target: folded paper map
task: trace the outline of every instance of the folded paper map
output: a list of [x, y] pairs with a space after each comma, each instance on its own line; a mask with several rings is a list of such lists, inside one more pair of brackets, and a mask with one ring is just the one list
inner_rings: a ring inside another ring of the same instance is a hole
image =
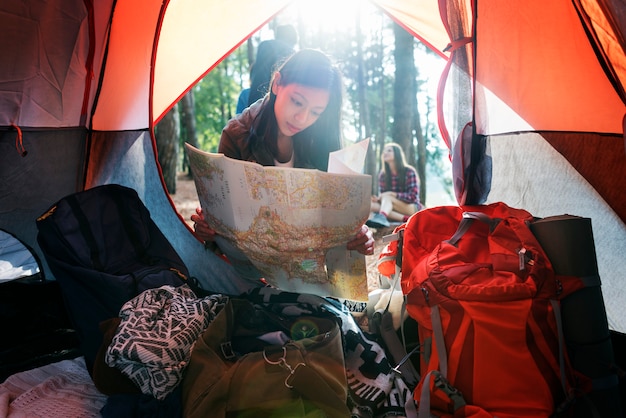
[[343, 173], [328, 173], [317, 170], [266, 166], [230, 158], [222, 154], [208, 153], [186, 144], [189, 162], [205, 220], [220, 236], [217, 243], [242, 276], [255, 280], [262, 277], [270, 284], [283, 290], [317, 294], [355, 301], [366, 301], [368, 293], [365, 256], [355, 251], [348, 251], [345, 246], [356, 234], [369, 216], [372, 179], [370, 175], [361, 174], [368, 142], [363, 141], [329, 156], [329, 164], [340, 167]]

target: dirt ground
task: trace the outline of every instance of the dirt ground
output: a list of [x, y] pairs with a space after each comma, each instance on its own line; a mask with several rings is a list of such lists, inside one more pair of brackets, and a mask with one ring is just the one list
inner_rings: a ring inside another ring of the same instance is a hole
[[[184, 174], [179, 174], [176, 187], [176, 193], [171, 196], [179, 212], [191, 227], [193, 224], [190, 219], [191, 216], [199, 205], [195, 186], [193, 180]], [[380, 252], [384, 246], [382, 242], [382, 237], [393, 232], [393, 227], [378, 230], [372, 229], [376, 243], [374, 255], [370, 256], [366, 256], [368, 279], [368, 287], [370, 291], [379, 288], [379, 277], [376, 265]]]

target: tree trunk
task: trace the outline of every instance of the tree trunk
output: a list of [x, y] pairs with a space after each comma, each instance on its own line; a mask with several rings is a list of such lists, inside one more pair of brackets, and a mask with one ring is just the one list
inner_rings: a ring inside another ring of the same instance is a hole
[[[416, 168], [420, 184], [420, 202], [425, 203], [426, 189], [426, 165], [427, 157], [426, 144], [421, 125], [417, 99], [417, 71], [414, 59], [414, 37], [398, 25], [394, 24], [395, 47], [394, 56], [396, 66], [394, 90], [394, 120], [392, 138], [404, 149], [409, 164]], [[414, 137], [416, 141], [416, 148], [414, 144]]]
[[[378, 57], [378, 68], [380, 68], [378, 87], [378, 94], [380, 98], [380, 110], [375, 129], [376, 133], [375, 138], [375, 144], [370, 145], [375, 153], [375, 167], [383, 168], [379, 165], [381, 161], [382, 152], [387, 135], [388, 122], [387, 109], [388, 99], [386, 78], [383, 70], [385, 57], [385, 43], [383, 40], [383, 36], [381, 35], [377, 46], [378, 50], [377, 59]], [[376, 195], [378, 192], [378, 171], [375, 170], [373, 174], [373, 187]], [[385, 29], [381, 26], [381, 34]]]
[[167, 190], [169, 194], [176, 194], [176, 180], [177, 170], [178, 152], [180, 137], [180, 129], [178, 107], [178, 103], [162, 118], [155, 130], [156, 143], [158, 154], [158, 159]]
[[[199, 148], [196, 130], [196, 122], [193, 89], [191, 89], [188, 93], [183, 96], [180, 102], [181, 107], [180, 112], [182, 119], [182, 125], [184, 132], [182, 136], [183, 138], [183, 142], [187, 142], [194, 147]], [[183, 171], [189, 176], [191, 176], [190, 168], [188, 163], [187, 154], [184, 152], [183, 159]]]
[[[365, 66], [363, 56], [363, 34], [361, 30], [360, 17], [360, 8], [357, 8], [356, 19], [356, 40], [357, 46], [356, 50], [357, 58], [357, 78], [356, 82], [358, 102], [359, 124], [359, 140], [370, 138], [372, 130], [371, 125], [369, 107], [366, 98], [366, 93], [367, 85], [365, 73]], [[370, 143], [366, 156], [366, 165], [363, 172], [372, 174], [372, 194], [377, 194], [376, 169], [376, 158], [373, 143]]]
[[414, 53], [414, 37], [396, 23], [394, 23], [395, 50], [394, 48], [395, 72], [393, 108], [394, 120], [392, 128], [392, 139], [401, 146], [405, 153], [409, 152], [413, 137], [412, 132], [413, 116], [415, 109], [414, 107], [416, 92]]
[[421, 126], [419, 109], [417, 103], [417, 95], [414, 96], [415, 101], [414, 110], [415, 108], [413, 125], [417, 143], [417, 154], [414, 166], [417, 172], [420, 186], [420, 191], [419, 195], [420, 201], [424, 206], [426, 202], [427, 187], [426, 182], [426, 169], [427, 157], [426, 140]]
[[254, 63], [255, 59], [255, 47], [251, 36], [247, 41], [247, 57], [250, 68]]

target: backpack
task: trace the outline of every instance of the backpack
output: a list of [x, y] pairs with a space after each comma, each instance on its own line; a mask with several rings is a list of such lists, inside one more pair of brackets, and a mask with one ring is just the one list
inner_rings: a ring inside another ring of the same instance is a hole
[[147, 289], [168, 285], [177, 286], [184, 284], [189, 271], [174, 249], [152, 219], [149, 212], [135, 190], [119, 185], [111, 184], [96, 187], [64, 197], [48, 209], [36, 222], [38, 230], [37, 239], [51, 271], [59, 283], [70, 318], [77, 332], [81, 350], [85, 358], [87, 368], [91, 375], [96, 356], [103, 339], [99, 326], [101, 322], [117, 316], [123, 304]]
[[[568, 401], [574, 376], [564, 348], [559, 315], [559, 300], [584, 286], [581, 281], [560, 282], [556, 277], [549, 259], [528, 226], [535, 218], [525, 210], [512, 208], [502, 202], [489, 205], [456, 207], [448, 206], [427, 209], [412, 216], [398, 231], [402, 238], [402, 289], [407, 299], [407, 312], [417, 321], [419, 338], [422, 347], [420, 359], [421, 379], [414, 393], [420, 417], [433, 415], [444, 417], [549, 417]], [[389, 249], [381, 256], [389, 259]]]
[[342, 335], [337, 318], [330, 316], [301, 315], [293, 317], [287, 317], [242, 298], [231, 298], [195, 342], [182, 385], [185, 417], [320, 417], [339, 418], [351, 416], [347, 405], [348, 386], [344, 362]]

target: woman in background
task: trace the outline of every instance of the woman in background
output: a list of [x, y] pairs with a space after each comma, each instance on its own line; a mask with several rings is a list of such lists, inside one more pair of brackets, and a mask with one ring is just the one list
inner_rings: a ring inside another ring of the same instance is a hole
[[418, 211], [421, 207], [419, 199], [419, 186], [417, 174], [415, 168], [407, 164], [403, 149], [396, 143], [385, 144], [382, 155], [382, 168], [378, 176], [379, 192], [378, 196], [372, 196], [371, 211], [375, 214], [365, 224], [371, 227], [376, 228], [390, 227], [390, 221], [399, 222], [406, 222], [411, 215]]

